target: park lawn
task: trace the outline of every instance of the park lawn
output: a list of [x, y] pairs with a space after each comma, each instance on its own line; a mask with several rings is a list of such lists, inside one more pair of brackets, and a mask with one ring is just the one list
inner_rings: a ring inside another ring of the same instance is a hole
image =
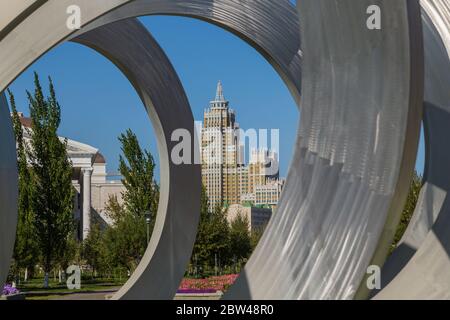
[[122, 281], [110, 279], [82, 279], [81, 284], [81, 289], [77, 290], [77, 289], [72, 290], [68, 289], [66, 284], [51, 279], [49, 283], [49, 288], [43, 288], [43, 278], [37, 278], [20, 284], [18, 287], [21, 293], [25, 294], [27, 300], [45, 300], [58, 297], [62, 295], [82, 293], [92, 293], [110, 290], [121, 287], [124, 282]]

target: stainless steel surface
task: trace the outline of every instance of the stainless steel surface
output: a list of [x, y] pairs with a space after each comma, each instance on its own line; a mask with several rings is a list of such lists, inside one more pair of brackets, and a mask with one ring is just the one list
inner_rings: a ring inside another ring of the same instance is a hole
[[93, 48], [113, 62], [125, 74], [140, 96], [149, 114], [158, 143], [160, 163], [160, 198], [155, 227], [146, 253], [130, 279], [113, 298], [116, 299], [170, 299], [174, 297], [188, 265], [195, 239], [199, 220], [201, 185], [201, 176], [200, 165], [191, 164], [175, 165], [171, 160], [171, 151], [178, 142], [172, 142], [172, 134], [175, 130], [184, 129], [194, 138], [194, 119], [186, 95], [173, 67], [161, 49], [145, 28], [137, 20], [132, 19], [106, 25], [77, 37], [73, 40]]
[[[83, 8], [83, 26], [109, 11], [124, 5], [117, 13], [113, 12], [91, 28], [120, 19], [145, 14], [172, 14], [195, 17], [221, 26], [233, 32], [253, 46], [275, 67], [287, 84], [298, 103], [300, 94], [300, 37], [304, 56], [301, 105], [302, 115], [295, 153], [281, 201], [258, 247], [235, 285], [227, 294], [227, 298], [244, 299], [256, 298], [303, 299], [349, 299], [354, 297], [359, 289], [358, 297], [364, 297], [366, 290], [361, 285], [367, 266], [372, 263], [381, 264], [386, 255], [407, 192], [417, 150], [422, 102], [423, 76], [422, 41], [418, 1], [409, 0], [299, 0], [300, 27], [288, 1], [193, 0], [189, 1], [135, 0], [81, 1], [49, 0], [19, 24], [0, 41], [0, 91], [4, 88], [29, 65], [49, 49], [72, 34], [65, 26], [67, 5], [78, 4]], [[194, 210], [193, 198], [179, 200], [170, 197], [171, 193], [192, 183], [180, 175], [179, 186], [173, 186], [175, 177], [169, 173], [173, 169], [167, 159], [161, 159], [167, 166], [160, 179], [166, 183], [154, 238], [137, 272], [116, 298], [167, 298], [177, 287], [182, 263], [187, 262], [193, 227], [180, 234], [170, 230], [172, 226], [185, 227], [194, 212], [180, 216], [186, 205]], [[141, 57], [137, 45], [145, 36], [133, 37], [124, 28], [112, 33], [114, 26], [106, 26], [78, 39], [100, 51], [107, 50], [106, 56], [115, 61], [129, 78], [151, 112], [152, 102], [160, 121], [152, 118], [160, 143], [160, 157], [166, 157], [170, 148], [167, 133], [177, 125], [188, 125], [184, 116], [156, 105], [174, 97], [163, 97], [157, 84], [168, 90], [166, 79], [157, 67], [149, 65], [160, 78], [156, 83], [141, 73], [136, 62]], [[381, 7], [383, 15], [382, 31], [366, 29], [367, 7], [375, 3]], [[125, 57], [120, 42], [130, 40], [132, 59]], [[12, 248], [13, 238], [7, 236], [1, 250]], [[192, 177], [199, 168], [191, 167], [184, 175]], [[14, 218], [10, 211], [0, 211], [1, 216]], [[173, 266], [176, 270], [166, 279], [162, 279]], [[184, 101], [172, 101], [168, 105], [177, 107]], [[120, 40], [113, 46], [110, 39]]]
[[89, 29], [94, 28], [112, 21], [144, 15], [171, 15], [189, 17], [202, 20], [219, 26], [233, 33], [251, 45], [270, 62], [285, 82], [297, 103], [299, 102], [301, 86], [301, 59], [298, 15], [294, 6], [287, 0], [266, 1], [256, 0], [169, 0], [136, 0], [98, 19], [86, 27]]
[[[383, 13], [382, 31], [373, 31], [366, 28], [366, 10], [374, 1], [331, 0], [301, 0], [297, 2], [300, 17], [303, 58], [302, 76], [301, 124], [294, 157], [279, 206], [256, 250], [227, 297], [233, 299], [350, 299], [354, 297], [370, 263], [384, 258], [403, 204], [414, 164], [419, 134], [423, 87], [421, 69], [422, 64], [419, 9], [416, 1], [376, 1]], [[416, 39], [409, 34], [419, 34]]]
[[[115, 297], [126, 298], [136, 298], [136, 288], [141, 287], [143, 283], [153, 283], [153, 286], [147, 286], [140, 292], [140, 296], [150, 299], [169, 299], [174, 296], [186, 268], [195, 238], [198, 221], [200, 190], [200, 167], [196, 165], [175, 165], [169, 160], [172, 147], [171, 134], [176, 129], [185, 129], [194, 137], [194, 122], [191, 110], [182, 86], [171, 64], [161, 49], [145, 28], [137, 21], [131, 20], [110, 24], [84, 34], [73, 40], [93, 48], [115, 63], [129, 79], [137, 91], [146, 107], [156, 132], [160, 156], [161, 176], [161, 196], [156, 226], [146, 254], [140, 266], [129, 281]], [[14, 242], [15, 223], [12, 218], [16, 219], [17, 194], [14, 196], [14, 185], [17, 181], [17, 169], [8, 167], [15, 165], [14, 140], [11, 136], [11, 127], [8, 107], [4, 95], [2, 95], [2, 118], [5, 123], [2, 127], [2, 136], [8, 138], [2, 146], [2, 153], [0, 174], [2, 183], [8, 185], [8, 192], [2, 192], [5, 213], [9, 209], [10, 214], [2, 214], [0, 217], [8, 220], [2, 221], [2, 226], [11, 226], [2, 233], [2, 246], [9, 245], [2, 249], [2, 270], [7, 271], [12, 249], [10, 244]], [[1, 192], [7, 189], [2, 185]], [[115, 46], [119, 42], [123, 46]], [[196, 185], [193, 181], [199, 181]]]
[[[72, 30], [67, 27], [67, 21], [69, 17], [67, 10], [68, 6], [76, 5], [80, 7], [82, 14], [81, 27], [102, 15], [130, 1], [131, 0], [100, 0], [96, 1], [88, 0], [48, 0], [42, 5], [36, 8], [34, 12], [28, 14], [27, 18], [12, 29], [0, 40], [0, 91], [2, 91], [22, 72], [42, 55], [56, 45], [62, 41], [77, 30]], [[15, 6], [20, 7], [25, 7], [29, 0], [14, 0]], [[0, 11], [6, 11], [13, 10], [6, 3], [2, 2]]]
[[16, 147], [15, 140], [10, 115], [9, 108], [4, 94], [0, 94], [0, 185], [0, 202], [1, 206], [0, 213], [0, 283], [3, 284], [7, 276], [13, 250], [17, 220], [18, 181]]
[[29, 10], [34, 8], [32, 7], [44, 1], [38, 0], [25, 0], [21, 1], [11, 0], [6, 0], [6, 5], [8, 6], [8, 10], [0, 10], [0, 35], [4, 33], [10, 29], [16, 26], [16, 24], [23, 20], [19, 18], [22, 17], [26, 18], [27, 14], [28, 9]]
[[[185, 1], [177, 0], [173, 1], [161, 0], [154, 1], [144, 0], [104, 0], [100, 1], [80, 0], [49, 0], [39, 8], [5, 37], [0, 44], [0, 60], [5, 62], [0, 66], [0, 89], [6, 87], [17, 75], [15, 71], [18, 66], [25, 68], [52, 47], [75, 32], [67, 28], [66, 21], [68, 17], [66, 10], [69, 5], [78, 5], [82, 12], [82, 26], [85, 26], [100, 16], [99, 22], [87, 29], [128, 17], [152, 14], [181, 15], [201, 19], [218, 25], [236, 34], [248, 42], [273, 64], [292, 92], [294, 98], [298, 103], [300, 96], [300, 68], [301, 52], [299, 52], [298, 21], [295, 9], [288, 0], [270, 1], [246, 0], [242, 1], [228, 0], [197, 0]], [[25, 54], [19, 58], [13, 51], [18, 48]], [[115, 8], [119, 8], [116, 13], [112, 12], [109, 16], [101, 17]], [[128, 3], [123, 9], [119, 7]], [[34, 27], [40, 25], [39, 30]], [[27, 0], [16, 0], [19, 2]]]
[[[13, 4], [4, 2], [0, 4], [1, 19], [0, 58], [0, 92], [4, 91], [8, 84], [14, 79], [33, 62], [72, 32], [67, 28], [66, 21], [68, 16], [66, 10], [69, 5], [79, 5], [86, 10], [83, 18], [85, 23], [116, 7], [124, 2], [117, 0], [100, 1], [80, 0], [81, 1], [63, 0], [42, 1], [42, 5], [34, 6], [38, 1], [34, 2], [27, 0], [14, 0]], [[15, 240], [15, 234], [17, 218], [17, 168], [15, 147], [14, 138], [11, 129], [11, 119], [3, 94], [0, 118], [1, 129], [1, 155], [0, 198], [2, 205], [0, 212], [0, 259], [0, 284], [5, 282], [8, 271]]]
[[[4, 88], [30, 64], [41, 55], [58, 43], [70, 36], [73, 32], [67, 28], [65, 24], [67, 17], [65, 9], [70, 5], [79, 5], [83, 14], [83, 26], [95, 18], [102, 15], [110, 10], [128, 2], [123, 0], [94, 2], [78, 0], [78, 1], [50, 0], [40, 7], [25, 20], [21, 23], [0, 42], [0, 58], [3, 62], [0, 66], [0, 88]], [[223, 6], [223, 10], [235, 5], [235, 10], [229, 12], [227, 16], [222, 18], [224, 22], [217, 18], [217, 24], [225, 27], [228, 20], [227, 29], [231, 30], [248, 41], [272, 62], [279, 71], [298, 101], [300, 86], [300, 82], [298, 49], [299, 39], [291, 36], [291, 41], [287, 43], [273, 38], [278, 37], [283, 38], [290, 33], [290, 29], [280, 30], [280, 25], [284, 25], [280, 18], [286, 18], [295, 25], [292, 34], [296, 35], [297, 27], [295, 16], [295, 9], [289, 5], [288, 1], [276, 2], [269, 7], [259, 4], [260, 14], [265, 19], [263, 24], [257, 22], [262, 18], [256, 18], [245, 12], [253, 8], [242, 6], [248, 2], [222, 1], [209, 1], [212, 8]], [[118, 297], [135, 297], [136, 288], [141, 288], [140, 298], [158, 297], [143, 294], [156, 288], [143, 290], [143, 281], [138, 281], [138, 275], [142, 273], [142, 280], [161, 278], [161, 272], [174, 265], [158, 260], [165, 255], [155, 249], [156, 244], [149, 247], [143, 263], [132, 280], [132, 285], [128, 294], [123, 289]], [[176, 246], [179, 240], [184, 240], [186, 245], [189, 244], [189, 237], [185, 238], [182, 233], [178, 234], [178, 239], [169, 239], [161, 236], [161, 247], [168, 247], [172, 253], [171, 257], [183, 257], [191, 253], [189, 249], [187, 253], [182, 248]], [[214, 21], [215, 17], [207, 17], [207, 11], [195, 9], [193, 16], [200, 18], [205, 14], [205, 20]], [[165, 292], [172, 291], [179, 283], [169, 277], [173, 281], [159, 297], [163, 297]], [[155, 229], [165, 228], [164, 216], [158, 214], [158, 223]], [[186, 202], [171, 199], [171, 205], [178, 207], [186, 207]], [[299, 74], [295, 83], [291, 74], [285, 74], [287, 68]], [[233, 23], [229, 21], [236, 18], [241, 23], [236, 26], [237, 30], [233, 30]], [[278, 45], [288, 50], [277, 50], [278, 56], [272, 54], [271, 50], [275, 50]], [[255, 28], [253, 24], [264, 27], [259, 33], [253, 34]], [[283, 16], [270, 17], [277, 12], [281, 12]], [[271, 36], [268, 41], [265, 32], [269, 32]], [[8, 239], [8, 243], [11, 247], [14, 240]], [[188, 200], [195, 199], [191, 192]], [[283, 62], [282, 68], [278, 65], [279, 61]], [[192, 181], [183, 180], [184, 184]], [[248, 1], [255, 6], [254, 1]], [[107, 22], [114, 22], [113, 18]], [[176, 262], [183, 265], [178, 259]], [[144, 263], [151, 264], [146, 267]], [[258, 13], [254, 9], [253, 14]], [[38, 24], [41, 28], [35, 28]], [[181, 116], [179, 113], [173, 116]], [[160, 190], [164, 196], [164, 190]], [[143, 270], [152, 270], [147, 272]]]
[[399, 245], [384, 265], [382, 275], [382, 291], [373, 293], [377, 299], [450, 299], [450, 260], [449, 256], [450, 242], [448, 229], [450, 212], [448, 194], [450, 187], [450, 176], [448, 168], [450, 161], [450, 151], [448, 141], [450, 126], [450, 3], [445, 0], [422, 0], [425, 49], [426, 74], [424, 116], [424, 127], [426, 143], [426, 163], [424, 175], [424, 183], [417, 206], [412, 219]]

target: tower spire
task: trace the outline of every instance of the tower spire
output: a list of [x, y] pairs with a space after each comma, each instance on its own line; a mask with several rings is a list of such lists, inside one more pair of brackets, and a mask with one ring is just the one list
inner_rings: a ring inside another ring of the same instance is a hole
[[217, 87], [216, 96], [215, 101], [220, 102], [225, 102], [225, 98], [224, 97], [222, 84], [220, 80], [219, 81]]

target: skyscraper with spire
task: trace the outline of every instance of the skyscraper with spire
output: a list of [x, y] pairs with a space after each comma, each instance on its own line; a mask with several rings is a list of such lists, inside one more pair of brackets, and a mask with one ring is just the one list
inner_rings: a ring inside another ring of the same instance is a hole
[[209, 108], [204, 111], [204, 122], [202, 132], [202, 181], [207, 193], [211, 206], [239, 203], [240, 199], [240, 192], [239, 188], [240, 178], [241, 157], [240, 155], [239, 126], [236, 119], [234, 110], [229, 108], [229, 101], [225, 100], [222, 84], [219, 80], [216, 92], [216, 96], [214, 100], [210, 102]]
[[[204, 113], [204, 121], [201, 136], [202, 170], [202, 182], [206, 190], [211, 209], [218, 205], [225, 206], [247, 202], [260, 205], [267, 204], [258, 202], [257, 188], [263, 185], [267, 189], [268, 182], [278, 181], [278, 172], [274, 173], [267, 169], [267, 163], [275, 164], [278, 168], [277, 154], [266, 149], [250, 151], [250, 163], [246, 165], [244, 159], [244, 146], [241, 142], [241, 131], [237, 122], [235, 111], [229, 107], [229, 101], [225, 100], [222, 84], [219, 80], [217, 87], [215, 99], [209, 102], [209, 106]], [[277, 188], [275, 198], [276, 203], [280, 193]]]

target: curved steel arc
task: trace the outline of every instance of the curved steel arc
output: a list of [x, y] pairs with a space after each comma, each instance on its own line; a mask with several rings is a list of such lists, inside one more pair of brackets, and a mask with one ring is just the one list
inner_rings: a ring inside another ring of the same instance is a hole
[[[231, 299], [350, 299], [354, 297], [366, 272], [366, 268], [376, 255], [379, 239], [394, 236], [385, 230], [394, 229], [393, 225], [385, 225], [390, 218], [402, 205], [406, 195], [418, 145], [423, 86], [420, 68], [422, 62], [421, 37], [413, 38], [411, 34], [420, 34], [420, 10], [416, 1], [376, 1], [383, 13], [383, 28], [374, 32], [366, 27], [366, 10], [374, 1], [330, 0], [301, 0], [297, 2], [300, 17], [303, 58], [302, 67], [302, 78], [301, 124], [294, 157], [278, 208], [259, 244], [236, 283], [226, 296]], [[389, 243], [384, 239], [383, 251]]]
[[278, 72], [290, 90], [295, 100], [299, 105], [301, 89], [301, 58], [298, 15], [296, 10], [289, 0], [266, 1], [256, 0], [243, 0], [239, 1], [233, 0], [151, 0], [135, 0], [113, 11], [91, 23], [87, 28], [92, 29], [110, 22], [145, 15], [171, 15], [189, 17], [202, 20], [219, 26], [233, 33], [255, 48], [259, 53], [263, 55]]
[[[302, 115], [295, 153], [285, 188], [278, 208], [253, 256], [227, 297], [242, 299], [256, 298], [305, 299], [348, 299], [355, 296], [368, 264], [384, 258], [387, 242], [392, 235], [396, 220], [395, 214], [403, 203], [409, 183], [409, 176], [413, 169], [418, 140], [423, 87], [421, 69], [423, 61], [418, 2], [405, 0], [376, 0], [383, 13], [383, 29], [374, 31], [366, 28], [366, 9], [374, 2], [367, 0], [299, 0], [302, 45], [304, 49]], [[274, 65], [288, 84], [298, 103], [300, 91], [300, 54], [298, 28], [287, 1], [282, 2], [219, 0], [164, 1], [116, 0], [98, 2], [78, 0], [48, 0], [0, 41], [0, 91], [30, 64], [52, 47], [72, 34], [65, 26], [67, 5], [79, 4], [85, 13], [83, 26], [123, 4], [122, 12], [155, 3], [154, 11], [163, 14], [158, 8], [173, 5], [171, 15], [185, 7], [191, 10], [191, 16], [215, 23], [233, 31], [254, 46]], [[189, 214], [182, 215], [182, 211], [191, 198], [171, 201], [171, 192], [177, 189], [168, 159], [161, 160], [170, 169], [163, 172], [167, 184], [161, 195], [168, 195], [162, 201], [154, 237], [142, 264], [128, 286], [124, 287], [117, 298], [166, 298], [179, 284], [179, 264], [190, 254], [182, 251], [190, 246], [191, 230], [177, 235], [172, 228], [188, 225]], [[161, 109], [156, 105], [167, 100], [154, 91], [156, 86], [139, 69], [136, 58], [127, 60], [122, 49], [111, 45], [112, 27], [106, 26], [87, 36], [80, 35], [80, 40], [102, 52], [117, 63], [135, 86], [147, 106], [153, 105], [160, 119], [153, 119], [160, 142], [160, 157], [167, 157], [171, 145], [166, 131], [177, 125], [188, 125], [177, 114]], [[123, 30], [118, 30], [117, 38], [124, 42], [129, 35], [132, 52], [138, 56], [137, 43], [141, 40]], [[176, 269], [166, 281], [156, 278], [176, 264]], [[159, 297], [149, 280], [167, 287]], [[12, 238], [6, 238], [4, 248], [11, 248], [14, 242]], [[14, 218], [14, 211], [2, 211], [2, 215]], [[180, 178], [179, 182], [183, 188], [192, 182]], [[114, 12], [103, 21], [114, 22]], [[166, 87], [165, 77], [159, 77], [159, 84]], [[138, 9], [131, 15], [142, 15]], [[150, 89], [142, 86], [151, 82]], [[279, 20], [287, 17], [287, 24]], [[179, 245], [184, 238], [186, 245]]]
[[4, 94], [0, 92], [0, 185], [0, 202], [1, 206], [0, 213], [0, 283], [5, 283], [12, 257], [13, 252], [17, 221], [18, 199], [18, 176], [17, 165], [16, 144], [12, 127], [10, 113], [6, 98]]
[[[0, 43], [0, 88], [3, 89], [12, 81], [29, 65], [47, 51], [66, 38], [73, 34], [73, 30], [67, 29], [66, 23], [67, 17], [66, 10], [69, 5], [78, 5], [83, 13], [82, 26], [86, 26], [91, 21], [127, 3], [134, 3], [139, 1], [113, 0], [106, 2], [95, 2], [88, 0], [49, 0], [38, 8], [4, 37]], [[300, 89], [300, 81], [291, 79], [300, 79], [299, 58], [294, 56], [297, 52], [293, 49], [298, 47], [299, 39], [290, 37], [290, 42], [286, 43], [284, 35], [291, 34], [287, 28], [280, 33], [279, 26], [285, 24], [281, 22], [279, 14], [276, 19], [268, 17], [268, 15], [282, 12], [286, 13], [286, 18], [297, 27], [298, 23], [295, 19], [295, 11], [287, 1], [277, 2], [270, 6], [271, 11], [264, 5], [258, 5], [261, 12], [253, 10], [251, 14], [259, 14], [260, 18], [256, 18], [245, 11], [251, 11], [252, 6], [246, 8], [242, 5], [249, 4], [255, 5], [256, 1], [239, 1], [238, 7], [227, 16], [222, 16], [223, 22], [216, 23], [225, 27], [227, 20], [238, 19], [240, 24], [235, 27], [239, 30], [234, 30], [232, 21], [228, 23], [229, 29], [242, 36], [253, 45], [261, 46], [264, 54], [279, 69], [278, 63], [283, 60], [286, 65], [292, 55], [291, 66], [286, 66], [285, 70], [290, 69], [292, 74], [284, 74], [283, 69], [281, 74], [284, 79], [288, 79], [288, 84], [298, 101]], [[222, 7], [226, 11], [229, 7], [237, 5], [233, 0], [210, 1], [212, 7]], [[269, 21], [270, 26], [262, 28], [258, 33], [253, 25], [262, 26], [258, 21], [264, 17], [264, 24]], [[275, 50], [277, 41], [281, 47], [291, 48], [286, 51], [278, 50], [278, 56], [273, 56], [271, 50]], [[5, 247], [13, 247], [13, 239], [5, 240]], [[265, 35], [265, 31], [270, 31], [272, 38], [270, 43]], [[4, 214], [14, 217], [14, 213], [10, 211]], [[279, 37], [284, 40], [274, 40], [273, 37]], [[293, 78], [293, 73], [298, 73], [298, 77]], [[214, 21], [213, 17], [205, 20]], [[298, 31], [295, 27], [294, 34]], [[35, 28], [37, 24], [41, 28]], [[27, 0], [23, 0], [24, 5]], [[175, 204], [179, 206], [183, 204]]]
[[[174, 69], [162, 50], [144, 27], [134, 19], [111, 24], [81, 35], [72, 40], [88, 46], [98, 51], [117, 65], [133, 84], [145, 105], [155, 129], [160, 156], [161, 174], [161, 195], [155, 228], [148, 249], [139, 266], [132, 277], [114, 298], [124, 298], [169, 299], [174, 296], [188, 263], [195, 238], [198, 219], [200, 192], [200, 166], [195, 164], [175, 165], [170, 160], [169, 152], [175, 143], [171, 141], [173, 130], [186, 130], [191, 137], [195, 137], [193, 116], [184, 91]], [[15, 168], [1, 171], [2, 183], [7, 183], [11, 191], [7, 193], [3, 192], [5, 208], [12, 207], [8, 212], [16, 212], [17, 196], [12, 196], [14, 181], [17, 182], [17, 172]], [[5, 228], [2, 252], [2, 263], [8, 264], [14, 237], [13, 219], [15, 214], [0, 216], [8, 220], [1, 224]], [[9, 166], [15, 165], [14, 138], [6, 133], [1, 137], [7, 138], [8, 145], [2, 144], [5, 149], [1, 160], [9, 160]], [[5, 115], [1, 118], [5, 125], [1, 127], [3, 131], [12, 129], [6, 125], [11, 123], [6, 103], [1, 105]], [[144, 286], [143, 283], [153, 283], [153, 286]], [[8, 267], [2, 265], [2, 270], [8, 271]], [[119, 41], [123, 46], [115, 46]], [[140, 287], [145, 287], [141, 292]], [[15, 178], [11, 177], [15, 172]]]
[[[253, 46], [278, 70], [280, 75], [285, 81], [297, 102], [300, 98], [301, 73], [300, 66], [301, 61], [300, 42], [298, 35], [298, 21], [296, 10], [288, 0], [270, 1], [247, 0], [243, 1], [227, 0], [195, 0], [185, 1], [177, 0], [173, 1], [159, 0], [155, 1], [145, 0], [118, 0], [104, 1], [100, 3], [87, 0], [48, 0], [44, 4], [8, 34], [0, 44], [0, 60], [5, 61], [0, 67], [0, 90], [4, 89], [17, 75], [16, 68], [20, 65], [24, 69], [32, 63], [44, 53], [76, 31], [68, 29], [66, 24], [68, 16], [65, 10], [71, 5], [77, 5], [81, 8], [82, 16], [82, 26], [85, 27], [98, 17], [99, 23], [93, 24], [90, 28], [129, 17], [133, 17], [148, 14], [182, 15], [201, 19], [218, 25], [234, 33]], [[12, 50], [19, 47], [24, 54], [20, 60]], [[35, 25], [42, 25], [40, 29], [36, 31]], [[52, 19], [47, 19], [51, 12]], [[110, 12], [109, 16], [101, 17]], [[112, 9], [118, 9], [116, 14]], [[30, 0], [21, 0], [25, 2]]]
[[[80, 7], [82, 14], [81, 27], [82, 27], [97, 18], [133, 0], [114, 0], [102, 1], [80, 0], [47, 0], [41, 5], [36, 7], [32, 13], [29, 13], [26, 19], [22, 21], [5, 35], [0, 42], [0, 78], [0, 92], [4, 90], [13, 80], [42, 55], [72, 34], [76, 31], [68, 28], [67, 22], [69, 17], [67, 13], [67, 8], [74, 5]], [[14, 0], [15, 6], [12, 8], [18, 8], [31, 7], [26, 5], [31, 0]], [[7, 11], [12, 10], [3, 3], [2, 11]]]
[[450, 152], [448, 146], [448, 139], [450, 122], [450, 2], [443, 0], [422, 0], [426, 71], [425, 85], [424, 126], [426, 148], [424, 182], [414, 214], [402, 239], [383, 267], [382, 274], [382, 290], [373, 292], [376, 299], [450, 299], [449, 271], [450, 265], [449, 255], [450, 249], [450, 241], [448, 230], [448, 220], [450, 216], [450, 211], [448, 194], [450, 190], [450, 176], [448, 170], [448, 165], [450, 161]]
[[[158, 143], [160, 158], [160, 198], [155, 226], [147, 251], [129, 281], [119, 291], [113, 299], [170, 299], [174, 297], [189, 262], [196, 235], [199, 220], [201, 183], [200, 165], [193, 164], [194, 154], [192, 154], [191, 164], [176, 165], [171, 159], [171, 151], [177, 142], [172, 141], [172, 133], [178, 130], [185, 130], [193, 139], [195, 132], [194, 121], [190, 106], [179, 78], [165, 54], [148, 32], [137, 20], [132, 19], [106, 25], [78, 36], [74, 41], [90, 47], [101, 53], [115, 64], [128, 78], [140, 96], [150, 116]], [[187, 143], [192, 144], [192, 139]]]

